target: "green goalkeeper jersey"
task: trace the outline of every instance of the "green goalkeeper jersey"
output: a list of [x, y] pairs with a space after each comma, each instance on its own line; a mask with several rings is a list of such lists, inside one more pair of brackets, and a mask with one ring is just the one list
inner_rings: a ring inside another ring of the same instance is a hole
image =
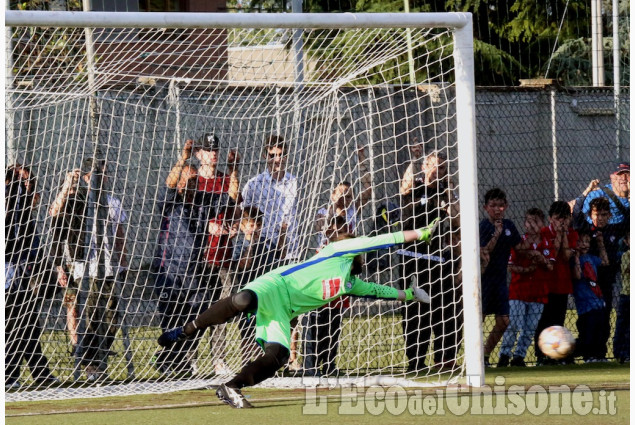
[[404, 236], [402, 232], [398, 232], [372, 237], [362, 237], [343, 240], [329, 244], [313, 257], [306, 261], [278, 268], [267, 274], [284, 285], [284, 289], [288, 292], [288, 297], [291, 317], [295, 317], [301, 314], [318, 308], [343, 295], [350, 295], [381, 298], [396, 299], [399, 292], [394, 288], [364, 281], [351, 275], [352, 262], [355, 257], [366, 252], [387, 248], [404, 242]]

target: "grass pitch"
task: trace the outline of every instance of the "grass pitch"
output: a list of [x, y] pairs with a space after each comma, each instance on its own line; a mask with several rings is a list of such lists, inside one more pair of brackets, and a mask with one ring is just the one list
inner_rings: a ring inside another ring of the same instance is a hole
[[[428, 423], [452, 424], [461, 423], [497, 425], [501, 424], [546, 423], [550, 425], [570, 423], [580, 424], [628, 424], [630, 412], [630, 369], [628, 365], [605, 363], [563, 366], [493, 369], [487, 370], [486, 384], [494, 390], [494, 394], [481, 397], [479, 403], [495, 406], [494, 414], [478, 414], [468, 413], [457, 415], [445, 408], [442, 412], [427, 405], [428, 411], [406, 409], [395, 415], [395, 403], [380, 389], [381, 396], [377, 396], [377, 389], [357, 391], [357, 399], [351, 400], [350, 393], [339, 389], [320, 389], [315, 393], [323, 403], [316, 414], [310, 414], [312, 401], [307, 401], [307, 391], [301, 390], [248, 389], [244, 391], [256, 408], [249, 410], [237, 410], [221, 404], [216, 398], [213, 390], [187, 391], [167, 394], [58, 401], [10, 403], [5, 405], [6, 424], [68, 425], [83, 424], [97, 425], [134, 424], [203, 424], [208, 423], [261, 425], [291, 423], [311, 424], [316, 423], [328, 423], [365, 424], [377, 418], [383, 424], [402, 424], [424, 421]], [[567, 385], [569, 389], [585, 385], [592, 391], [593, 405], [607, 415], [573, 413], [569, 414], [549, 415], [549, 409], [538, 415], [526, 409], [515, 414], [499, 410], [497, 403], [508, 395], [502, 388], [528, 389], [536, 385], [543, 387]], [[471, 410], [475, 408], [474, 398], [443, 393], [437, 394], [438, 388], [429, 388], [416, 395], [409, 389], [407, 396], [409, 400], [427, 398], [436, 402], [469, 401]], [[609, 396], [614, 396], [614, 412], [608, 412], [606, 404]], [[477, 406], [476, 412], [483, 410]], [[605, 407], [600, 406], [604, 399]]]

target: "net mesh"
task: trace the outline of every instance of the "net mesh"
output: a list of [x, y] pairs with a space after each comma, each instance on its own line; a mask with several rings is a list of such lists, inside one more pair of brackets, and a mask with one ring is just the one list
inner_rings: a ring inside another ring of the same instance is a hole
[[[183, 324], [220, 297], [229, 295], [270, 268], [312, 256], [322, 245], [335, 216], [344, 216], [347, 231], [368, 236], [424, 224], [433, 212], [401, 207], [426, 204], [413, 191], [399, 195], [409, 164], [414, 163], [414, 183], [425, 176], [418, 171], [425, 155], [432, 153], [448, 168], [447, 177], [432, 181], [437, 211], [458, 205], [453, 46], [449, 29], [351, 29], [347, 30], [201, 29], [11, 28], [11, 66], [6, 85], [7, 234], [15, 235], [6, 245], [7, 384], [14, 384], [6, 400], [21, 400], [116, 395], [198, 388], [224, 381], [259, 352], [253, 343], [253, 325], [244, 317], [209, 330], [198, 339], [171, 350], [159, 350], [156, 340], [163, 330]], [[389, 249], [368, 256], [362, 278], [399, 288], [425, 284], [433, 302], [422, 305], [354, 298], [300, 317], [293, 335], [291, 364], [266, 385], [312, 385], [296, 378], [324, 376], [355, 379], [378, 375], [414, 378], [422, 385], [439, 385], [456, 379], [462, 374], [460, 268], [456, 220], [446, 215], [439, 235], [427, 251]], [[246, 194], [248, 183], [274, 166], [264, 143], [272, 134], [283, 137], [288, 146], [284, 160], [286, 189], [298, 187], [294, 199], [252, 185], [251, 201]], [[246, 205], [256, 205], [263, 211], [262, 244], [250, 242]], [[199, 168], [196, 191], [178, 185], [182, 164]], [[200, 136], [211, 133], [218, 138], [219, 148], [214, 160], [204, 156], [213, 139], [200, 149]], [[301, 40], [304, 54], [300, 62], [295, 54]], [[408, 45], [414, 57], [408, 62]]]

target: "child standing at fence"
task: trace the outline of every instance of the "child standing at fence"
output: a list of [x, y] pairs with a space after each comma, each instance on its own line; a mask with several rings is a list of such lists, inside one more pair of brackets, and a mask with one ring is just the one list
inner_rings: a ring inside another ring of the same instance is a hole
[[608, 258], [601, 237], [597, 240], [600, 256], [596, 256], [589, 253], [591, 242], [591, 233], [582, 230], [579, 235], [576, 252], [572, 259], [572, 267], [574, 282], [574, 295], [578, 316], [577, 325], [579, 336], [576, 342], [576, 356], [583, 356], [584, 362], [592, 362], [605, 361], [604, 354], [606, 350], [605, 343], [609, 330], [602, 319], [606, 313], [606, 307], [601, 289], [597, 281], [598, 266], [608, 264]]
[[537, 344], [540, 333], [547, 327], [555, 325], [564, 326], [569, 295], [573, 292], [570, 262], [575, 250], [578, 239], [578, 233], [570, 227], [571, 219], [571, 209], [566, 201], [554, 201], [549, 208], [549, 226], [543, 228], [541, 234], [549, 241], [555, 260], [553, 273], [548, 274], [548, 286], [549, 290], [548, 301], [545, 305], [535, 335], [535, 346], [538, 365], [552, 362], [543, 355]]
[[[497, 367], [514, 366], [525, 366], [524, 359], [533, 337], [545, 304], [548, 298], [547, 278], [546, 274], [553, 270], [553, 257], [548, 240], [541, 236], [541, 230], [544, 225], [545, 216], [543, 211], [538, 208], [531, 208], [526, 212], [524, 225], [526, 234], [522, 236], [527, 249], [512, 249], [508, 268], [512, 276], [509, 291], [510, 324], [504, 334]], [[512, 358], [512, 351], [515, 342], [516, 347]]]

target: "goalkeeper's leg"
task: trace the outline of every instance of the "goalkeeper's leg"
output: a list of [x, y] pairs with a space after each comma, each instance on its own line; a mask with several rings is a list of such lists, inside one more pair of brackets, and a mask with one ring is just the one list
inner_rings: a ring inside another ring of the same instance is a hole
[[227, 322], [232, 318], [243, 312], [255, 311], [257, 307], [257, 296], [252, 290], [245, 290], [228, 297], [224, 298], [215, 303], [197, 317], [191, 322], [179, 327], [166, 331], [158, 338], [158, 344], [164, 347], [168, 347], [176, 342], [191, 338], [197, 332], [202, 331], [210, 326], [217, 325]]
[[225, 403], [235, 408], [248, 408], [252, 407], [242, 394], [240, 389], [246, 386], [253, 386], [273, 376], [278, 369], [287, 364], [290, 354], [289, 349], [278, 343], [265, 343], [265, 351], [263, 356], [248, 364], [231, 380], [218, 388], [216, 393], [219, 399]]

